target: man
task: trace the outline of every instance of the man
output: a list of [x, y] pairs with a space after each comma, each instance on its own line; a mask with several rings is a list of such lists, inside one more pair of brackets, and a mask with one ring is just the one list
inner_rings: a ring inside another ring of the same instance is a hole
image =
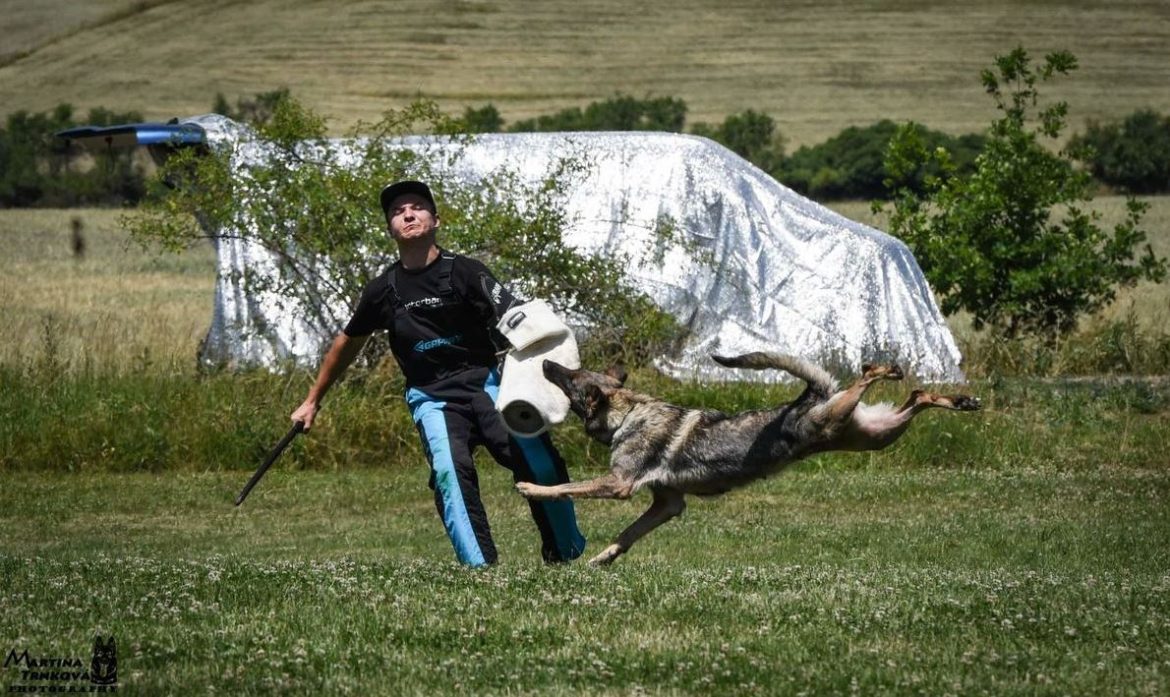
[[[354, 315], [324, 357], [316, 382], [292, 417], [310, 429], [326, 392], [357, 356], [373, 331], [389, 329], [392, 351], [406, 379], [406, 399], [431, 468], [430, 486], [434, 492], [436, 506], [459, 560], [474, 567], [497, 562], [497, 554], [479, 492], [472, 455], [476, 445], [484, 445], [496, 461], [512, 470], [514, 480], [551, 484], [569, 481], [564, 462], [546, 435], [528, 440], [511, 437], [494, 405], [499, 383], [495, 327], [501, 314], [517, 301], [480, 262], [442, 250], [435, 241], [440, 220], [430, 188], [418, 181], [401, 181], [386, 187], [380, 197], [389, 232], [398, 246], [399, 260], [365, 287]], [[529, 503], [542, 539], [542, 557], [549, 562], [569, 561], [581, 555], [586, 541], [578, 530], [571, 501]]]

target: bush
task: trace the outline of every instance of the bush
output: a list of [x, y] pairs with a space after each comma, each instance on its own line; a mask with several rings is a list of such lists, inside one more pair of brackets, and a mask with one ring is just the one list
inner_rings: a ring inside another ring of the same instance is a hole
[[235, 108], [231, 107], [222, 93], [217, 93], [212, 109], [212, 113], [217, 113], [238, 122], [259, 126], [267, 125], [272, 119], [279, 104], [292, 96], [288, 87], [282, 87], [275, 90], [257, 93], [250, 98], [242, 97], [237, 99]]
[[780, 166], [784, 158], [782, 137], [776, 130], [774, 120], [766, 114], [749, 109], [729, 116], [718, 127], [702, 123], [695, 124], [692, 133], [717, 141], [762, 169], [771, 173]]
[[[134, 160], [134, 152], [127, 150], [108, 150], [91, 154], [55, 135], [59, 131], [77, 126], [71, 105], [63, 103], [43, 114], [18, 111], [8, 115], [4, 128], [0, 130], [0, 207], [19, 207], [121, 206], [136, 204], [145, 194], [145, 168]], [[136, 112], [119, 113], [98, 107], [90, 111], [81, 123], [102, 126], [141, 121], [143, 116]]]
[[468, 107], [459, 121], [459, 131], [467, 133], [497, 133], [502, 130], [504, 122], [499, 112], [491, 103], [477, 109]]
[[[778, 180], [802, 194], [818, 200], [871, 199], [888, 198], [890, 194], [885, 182], [888, 176], [884, 166], [885, 153], [899, 126], [890, 120], [883, 120], [866, 127], [850, 127], [821, 144], [803, 147], [794, 152], [774, 174]], [[924, 128], [920, 134], [925, 147], [932, 151], [940, 147], [948, 151], [958, 174], [966, 174], [973, 170], [975, 158], [986, 140], [981, 135], [971, 134], [957, 137]], [[926, 167], [910, 174], [904, 185], [921, 194], [926, 174], [938, 174], [937, 168]]]
[[1070, 150], [1074, 151], [1079, 159], [1088, 164], [1094, 176], [1107, 185], [1136, 194], [1164, 193], [1170, 191], [1170, 118], [1149, 110], [1141, 110], [1131, 114], [1120, 123], [1098, 124], [1090, 121], [1086, 134], [1075, 136], [1070, 142]]
[[656, 131], [681, 132], [685, 123], [687, 107], [683, 100], [668, 97], [639, 99], [619, 94], [613, 98], [589, 104], [584, 110], [574, 107], [553, 114], [517, 122], [507, 129], [511, 132], [601, 131]]

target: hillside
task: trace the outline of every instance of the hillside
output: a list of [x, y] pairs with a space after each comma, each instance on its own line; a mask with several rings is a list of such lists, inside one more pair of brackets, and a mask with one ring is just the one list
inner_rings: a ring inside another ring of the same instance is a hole
[[1066, 47], [1078, 56], [1083, 67], [1051, 93], [1071, 101], [1074, 129], [1088, 118], [1115, 118], [1142, 106], [1170, 112], [1170, 3], [1146, 1], [1076, 2], [1017, 1], [916, 3], [903, 0], [788, 1], [706, 0], [582, 0], [533, 3], [520, 0], [287, 1], [229, 2], [209, 0], [74, 3], [0, 1], [6, 16], [0, 55], [0, 114], [20, 109], [43, 110], [65, 100], [82, 109], [94, 106], [138, 110], [156, 119], [207, 112], [217, 91], [232, 99], [283, 86], [332, 119], [337, 132], [423, 94], [452, 111], [493, 102], [509, 122], [622, 93], [682, 97], [690, 107], [689, 122], [721, 120], [725, 115], [751, 107], [771, 114], [791, 147], [821, 141], [849, 125], [869, 123], [879, 118], [914, 119], [951, 132], [977, 131], [988, 123], [993, 108], [978, 84], [979, 70], [1019, 43], [1037, 55]]

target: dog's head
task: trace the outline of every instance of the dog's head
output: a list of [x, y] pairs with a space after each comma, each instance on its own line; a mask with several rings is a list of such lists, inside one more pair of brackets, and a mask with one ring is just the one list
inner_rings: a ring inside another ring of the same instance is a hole
[[592, 437], [608, 445], [617, 429], [633, 404], [624, 398], [623, 386], [627, 376], [625, 370], [619, 366], [612, 367], [603, 374], [583, 369], [571, 369], [546, 359], [543, 363], [543, 372], [546, 378], [569, 398], [571, 410], [582, 418], [587, 433]]

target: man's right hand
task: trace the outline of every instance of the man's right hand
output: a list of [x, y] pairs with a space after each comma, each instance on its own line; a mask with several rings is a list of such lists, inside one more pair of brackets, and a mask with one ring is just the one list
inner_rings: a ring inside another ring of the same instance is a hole
[[306, 399], [291, 415], [292, 422], [304, 422], [303, 431], [308, 432], [312, 425], [315, 417], [319, 409], [318, 403], [310, 399]]
[[303, 422], [303, 431], [308, 432], [320, 407], [320, 403], [331, 386], [353, 361], [370, 336], [362, 336], [350, 337], [341, 331], [335, 338], [324, 358], [315, 383], [309, 391], [305, 401], [290, 415], [293, 422]]

